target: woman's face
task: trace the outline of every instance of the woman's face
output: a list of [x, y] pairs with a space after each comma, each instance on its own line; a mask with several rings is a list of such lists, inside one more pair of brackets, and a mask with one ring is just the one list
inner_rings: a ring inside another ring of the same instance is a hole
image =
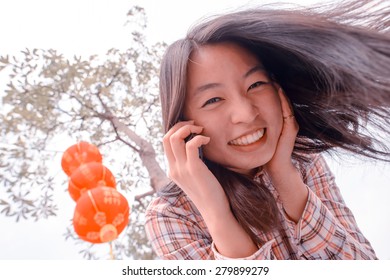
[[231, 43], [220, 43], [218, 44], [202, 46], [191, 55], [188, 67], [188, 80], [184, 114], [187, 120], [194, 120], [196, 125], [204, 127], [202, 134], [211, 138], [209, 144], [203, 146], [204, 155], [210, 160], [218, 163], [236, 172], [248, 174], [254, 169], [267, 163], [272, 157], [275, 152], [283, 123], [280, 101], [277, 91], [279, 86], [270, 81], [259, 59], [242, 47]]

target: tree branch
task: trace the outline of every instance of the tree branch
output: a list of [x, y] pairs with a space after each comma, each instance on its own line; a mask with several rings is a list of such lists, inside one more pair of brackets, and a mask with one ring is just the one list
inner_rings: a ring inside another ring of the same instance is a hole
[[[96, 95], [100, 103], [104, 109], [104, 113], [96, 113], [103, 118], [109, 120], [112, 125], [118, 139], [122, 142], [127, 145], [138, 153], [140, 157], [143, 164], [147, 170], [150, 176], [150, 183], [153, 191], [156, 191], [167, 184], [169, 180], [165, 173], [159, 164], [156, 159], [156, 153], [151, 143], [141, 137], [132, 130], [122, 122], [115, 116], [107, 105], [104, 101], [101, 95], [100, 89], [96, 94]], [[120, 72], [120, 68], [111, 80], [107, 85], [107, 87], [111, 86]], [[133, 143], [130, 142], [124, 139], [120, 136], [119, 132], [124, 133]]]
[[120, 141], [127, 145], [134, 150], [139, 153], [140, 153], [140, 149], [135, 146], [131, 143], [122, 138], [119, 134], [119, 132], [117, 128], [113, 123], [111, 119], [110, 121], [116, 134], [116, 138]]
[[136, 195], [134, 198], [135, 200], [140, 202], [141, 199], [146, 197], [149, 196], [153, 195], [155, 192], [155, 190], [153, 189], [149, 191], [139, 195]]

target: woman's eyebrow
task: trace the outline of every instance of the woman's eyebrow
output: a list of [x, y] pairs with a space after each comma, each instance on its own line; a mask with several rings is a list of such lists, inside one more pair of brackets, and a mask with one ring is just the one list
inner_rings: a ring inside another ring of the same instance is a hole
[[[220, 87], [222, 85], [219, 83], [207, 83], [209, 84], [205, 84], [198, 87], [196, 89], [194, 92], [194, 96], [195, 96], [202, 92], [212, 89]], [[243, 75], [243, 78], [247, 78], [248, 77], [254, 73], [259, 72], [265, 72], [265, 70], [263, 66], [259, 64], [253, 67], [247, 72]]]
[[221, 84], [219, 83], [207, 83], [209, 84], [205, 84], [196, 88], [195, 93], [194, 91], [194, 96], [198, 94], [207, 90], [215, 88], [221, 86]]
[[260, 65], [257, 65], [253, 67], [247, 72], [244, 74], [243, 78], [247, 78], [248, 77], [254, 73], [259, 71], [261, 72], [265, 72], [265, 70], [263, 66], [259, 64]]

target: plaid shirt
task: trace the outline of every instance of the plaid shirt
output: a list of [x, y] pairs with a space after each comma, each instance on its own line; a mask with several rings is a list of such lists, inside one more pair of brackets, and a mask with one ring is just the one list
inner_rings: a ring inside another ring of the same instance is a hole
[[[244, 259], [254, 260], [273, 259], [376, 259], [376, 255], [369, 242], [360, 231], [351, 212], [345, 204], [338, 188], [335, 183], [334, 177], [322, 156], [316, 155], [309, 164], [297, 165], [309, 190], [308, 200], [303, 213], [298, 223], [291, 222], [285, 214], [282, 204], [276, 191], [264, 172], [256, 176], [262, 176], [275, 199], [279, 208], [282, 224], [282, 228], [268, 233], [258, 232], [259, 237], [266, 242], [258, 251]], [[204, 221], [196, 207], [184, 193], [177, 187], [172, 187], [169, 193], [161, 194], [151, 202], [147, 210], [145, 227], [147, 235], [157, 255], [163, 259], [230, 259], [218, 253]]]

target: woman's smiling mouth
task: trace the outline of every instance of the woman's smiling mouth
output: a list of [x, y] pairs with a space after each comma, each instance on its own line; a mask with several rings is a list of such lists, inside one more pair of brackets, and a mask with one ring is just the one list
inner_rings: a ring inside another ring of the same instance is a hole
[[229, 141], [230, 146], [231, 145], [238, 146], [244, 146], [252, 144], [260, 140], [263, 136], [265, 132], [265, 128], [261, 129], [260, 129], [250, 134], [245, 135], [233, 140]]

